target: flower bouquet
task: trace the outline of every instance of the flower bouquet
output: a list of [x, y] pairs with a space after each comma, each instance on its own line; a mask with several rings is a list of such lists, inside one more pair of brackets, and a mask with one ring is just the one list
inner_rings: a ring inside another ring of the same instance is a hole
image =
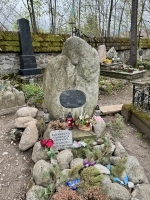
[[110, 65], [112, 64], [112, 60], [107, 58], [103, 61], [104, 64], [109, 66]]
[[78, 128], [78, 129], [86, 131], [90, 131], [92, 127], [92, 124], [97, 122], [96, 121], [93, 117], [90, 117], [86, 114], [85, 113], [82, 117], [82, 115], [78, 117], [80, 118], [77, 120], [76, 120], [75, 124]]

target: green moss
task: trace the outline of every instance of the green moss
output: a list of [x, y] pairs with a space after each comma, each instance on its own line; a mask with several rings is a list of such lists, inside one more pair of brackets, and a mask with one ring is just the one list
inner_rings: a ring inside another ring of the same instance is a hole
[[101, 175], [99, 170], [98, 170], [93, 166], [87, 168], [86, 169], [85, 167], [81, 173], [81, 184], [80, 182], [79, 187], [81, 187], [84, 191], [88, 189], [89, 188], [97, 186], [99, 186], [101, 182], [103, 179], [103, 175]]
[[132, 105], [133, 104], [124, 104], [123, 106], [126, 110], [131, 111], [139, 118], [143, 121], [149, 126], [150, 126], [150, 115], [149, 115], [146, 113], [137, 109], [137, 107]]
[[28, 192], [31, 188], [34, 184], [35, 185], [33, 178], [32, 177], [27, 185], [26, 191]]
[[17, 52], [15, 53], [20, 52], [20, 47], [14, 46], [0, 46], [0, 47], [2, 50], [2, 52]]
[[70, 36], [68, 35], [62, 35], [64, 34], [60, 35], [61, 34], [57, 35], [51, 34], [39, 33], [35, 33], [37, 34], [32, 34], [31, 36], [33, 41], [45, 41], [43, 42], [50, 41], [55, 41], [53, 42], [60, 41], [64, 41]]
[[38, 53], [42, 52], [40, 53], [45, 52], [61, 52], [62, 51], [62, 47], [54, 47], [48, 46], [50, 47], [33, 47], [35, 53], [36, 51], [37, 53], [40, 52]]
[[1, 46], [17, 46], [18, 48], [19, 44], [19, 41], [1, 41]]
[[57, 42], [43, 42], [33, 41], [32, 43], [33, 47], [63, 47], [63, 43], [61, 41]]
[[142, 61], [137, 61], [137, 69], [139, 65], [143, 65], [144, 67], [144, 69], [150, 70], [150, 61], [144, 60]]
[[9, 31], [3, 31], [5, 32], [0, 32], [0, 40], [7, 41], [18, 41], [19, 40], [18, 37], [18, 32], [9, 32], [11, 31], [7, 32]]
[[69, 171], [69, 177], [73, 179], [79, 178], [80, 180], [80, 177], [79, 172], [84, 168], [83, 164], [79, 164], [81, 165], [78, 165], [73, 168]]
[[135, 132], [136, 135], [138, 139], [142, 139], [143, 138], [143, 134], [138, 132]]
[[[62, 50], [63, 43], [69, 38], [69, 35], [63, 34], [56, 35], [52, 34], [38, 33], [34, 33], [32, 34], [31, 35], [33, 44], [34, 52], [61, 52]], [[20, 52], [19, 43], [18, 32], [11, 32], [6, 31], [4, 32], [0, 32], [0, 47], [2, 50], [2, 52]], [[111, 37], [107, 39], [107, 49], [111, 48], [113, 46], [117, 49], [115, 50], [120, 50], [129, 49], [130, 47], [130, 39], [128, 38], [121, 38], [115, 37], [117, 38], [111, 38]], [[141, 39], [140, 42], [141, 48], [150, 48], [150, 39]], [[100, 43], [103, 43], [103, 38], [99, 37], [95, 38], [94, 39], [94, 40]], [[93, 47], [95, 47], [96, 48], [94, 43], [93, 42]], [[87, 38], [83, 38], [86, 40], [87, 42]]]

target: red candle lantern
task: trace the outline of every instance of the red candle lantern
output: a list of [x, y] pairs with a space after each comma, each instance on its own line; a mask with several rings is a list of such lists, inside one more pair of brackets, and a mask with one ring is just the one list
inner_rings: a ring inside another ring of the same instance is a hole
[[68, 130], [72, 130], [73, 128], [73, 126], [74, 120], [73, 120], [71, 112], [69, 112], [67, 116], [66, 121], [68, 126]]

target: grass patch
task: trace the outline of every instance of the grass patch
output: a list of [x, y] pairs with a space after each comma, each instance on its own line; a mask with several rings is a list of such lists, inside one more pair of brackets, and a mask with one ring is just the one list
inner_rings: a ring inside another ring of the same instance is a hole
[[121, 80], [120, 79], [108, 78], [109, 77], [100, 76], [99, 79], [98, 83], [99, 87], [99, 90], [103, 91], [107, 94], [110, 94], [114, 91], [118, 91], [125, 87], [125, 83]]

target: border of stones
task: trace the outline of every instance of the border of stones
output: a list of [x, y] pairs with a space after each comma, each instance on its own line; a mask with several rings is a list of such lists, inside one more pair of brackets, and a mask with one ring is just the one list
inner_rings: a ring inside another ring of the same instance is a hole
[[146, 71], [147, 70], [140, 71], [136, 71], [132, 73], [122, 72], [117, 72], [109, 71], [101, 70], [100, 73], [102, 76], [108, 76], [113, 78], [117, 78], [131, 80], [143, 77]]

